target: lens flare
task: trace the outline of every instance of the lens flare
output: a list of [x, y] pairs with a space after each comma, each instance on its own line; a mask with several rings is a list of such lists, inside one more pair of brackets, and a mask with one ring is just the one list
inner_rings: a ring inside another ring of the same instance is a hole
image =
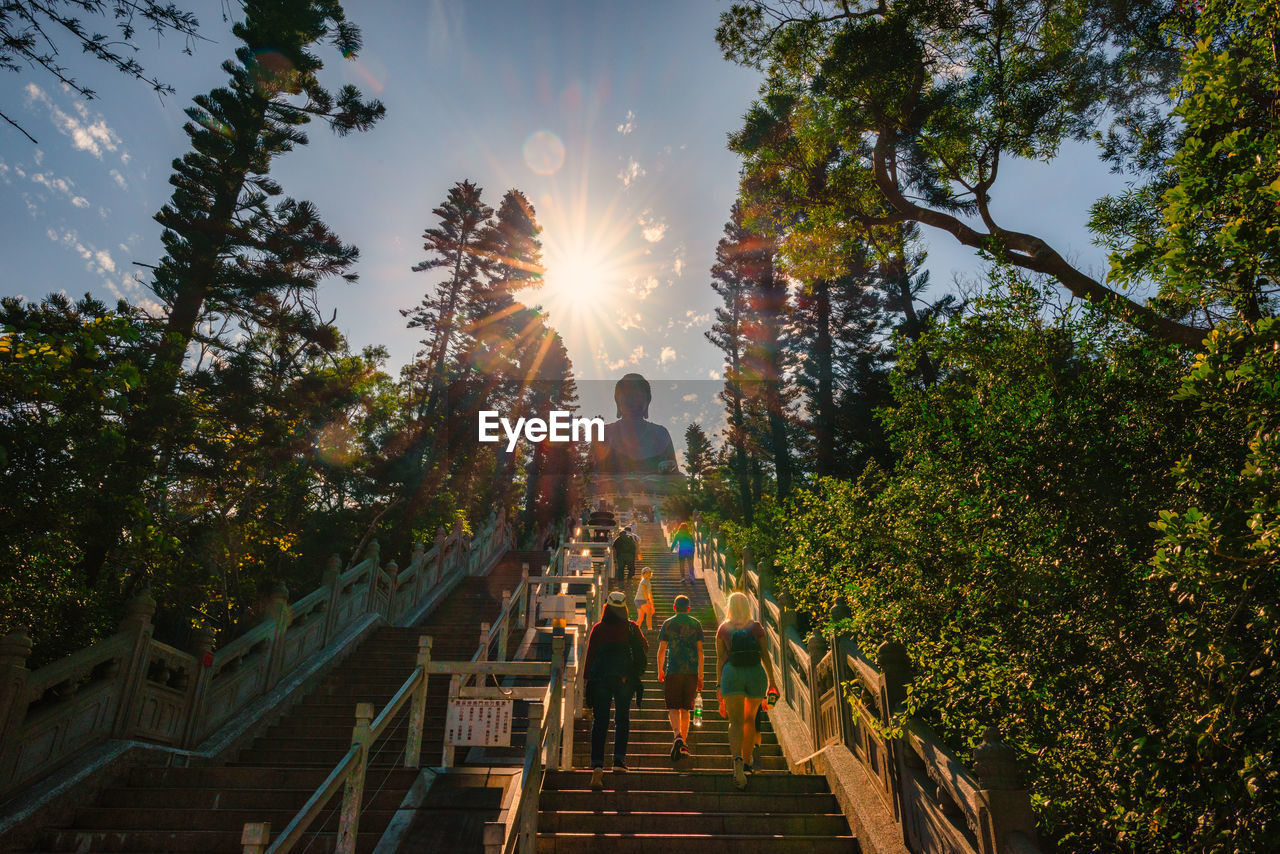
[[565, 158], [565, 146], [558, 136], [550, 131], [540, 130], [528, 137], [523, 146], [523, 156], [528, 167], [537, 174], [549, 176], [555, 174], [563, 165]]

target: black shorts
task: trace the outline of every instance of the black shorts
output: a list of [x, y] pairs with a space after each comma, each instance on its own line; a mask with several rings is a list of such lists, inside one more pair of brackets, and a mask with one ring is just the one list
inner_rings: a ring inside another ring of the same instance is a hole
[[670, 710], [692, 710], [697, 692], [697, 674], [690, 673], [686, 674], [668, 674], [663, 683], [666, 708]]

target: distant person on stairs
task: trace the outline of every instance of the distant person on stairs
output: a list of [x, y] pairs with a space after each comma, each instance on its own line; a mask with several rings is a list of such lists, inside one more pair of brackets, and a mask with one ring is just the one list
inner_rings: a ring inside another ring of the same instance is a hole
[[746, 774], [752, 772], [752, 762], [756, 741], [756, 712], [767, 695], [776, 692], [773, 667], [767, 650], [765, 628], [752, 617], [750, 603], [745, 593], [739, 591], [731, 594], [728, 600], [728, 617], [719, 627], [716, 634], [717, 665], [720, 673], [718, 692], [720, 699], [720, 712], [729, 719], [729, 746], [733, 753], [734, 785], [741, 790], [747, 786]]
[[664, 697], [674, 735], [671, 757], [672, 763], [689, 754], [687, 743], [690, 720], [696, 697], [703, 687], [704, 649], [703, 644], [704, 632], [701, 623], [689, 614], [690, 602], [688, 597], [682, 594], [675, 597], [673, 604], [675, 615], [664, 622], [658, 634], [657, 665], [658, 680], [664, 684]]
[[618, 772], [627, 772], [626, 755], [629, 733], [631, 699], [641, 687], [640, 679], [647, 663], [647, 641], [638, 626], [629, 619], [623, 591], [610, 592], [601, 620], [591, 629], [583, 664], [586, 683], [586, 698], [591, 705], [593, 716], [591, 736], [592, 789], [603, 789], [604, 750], [609, 724], [610, 706], [614, 706], [615, 730], [612, 769]]
[[641, 571], [641, 577], [635, 593], [635, 603], [637, 610], [637, 623], [645, 631], [653, 631], [653, 620], [656, 613], [656, 607], [652, 590], [652, 568], [644, 567]]
[[638, 541], [628, 529], [623, 529], [613, 541], [612, 545], [615, 568], [614, 572], [615, 580], [619, 582], [623, 581], [625, 572], [625, 580], [630, 580], [635, 573], [638, 550]]
[[695, 547], [693, 535], [688, 522], [682, 522], [673, 533], [669, 551], [676, 551], [683, 581], [692, 585], [694, 581], [693, 568], [693, 559]]

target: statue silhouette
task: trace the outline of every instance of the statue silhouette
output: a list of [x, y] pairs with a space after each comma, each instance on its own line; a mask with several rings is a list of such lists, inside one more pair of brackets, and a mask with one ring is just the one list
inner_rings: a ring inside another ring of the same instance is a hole
[[604, 426], [604, 442], [595, 446], [595, 472], [606, 475], [680, 475], [672, 438], [666, 428], [647, 420], [652, 394], [648, 381], [639, 374], [631, 373], [622, 377], [615, 386], [615, 398], [618, 420]]

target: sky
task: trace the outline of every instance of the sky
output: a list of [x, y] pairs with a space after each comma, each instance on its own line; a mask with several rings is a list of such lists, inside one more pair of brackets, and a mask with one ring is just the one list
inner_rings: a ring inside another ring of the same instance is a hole
[[[648, 0], [644, 2], [523, 0], [386, 2], [346, 3], [347, 14], [364, 32], [364, 49], [351, 61], [323, 48], [328, 83], [354, 83], [386, 103], [387, 117], [367, 133], [338, 138], [320, 125], [309, 126], [310, 145], [278, 158], [272, 172], [290, 197], [312, 200], [334, 232], [361, 249], [357, 284], [324, 283], [318, 297], [355, 350], [372, 343], [387, 346], [393, 375], [420, 345], [398, 311], [417, 304], [433, 279], [409, 269], [425, 257], [420, 236], [453, 183], [469, 178], [494, 208], [508, 188], [527, 194], [542, 225], [547, 285], [528, 300], [542, 304], [563, 337], [580, 379], [585, 413], [611, 416], [612, 379], [635, 370], [655, 381], [653, 419], [668, 426], [680, 446], [685, 425], [697, 418], [713, 432], [722, 419], [715, 401], [723, 360], [705, 338], [716, 302], [708, 271], [737, 189], [738, 160], [725, 146], [759, 88], [760, 75], [725, 62], [714, 43], [715, 23], [729, 3], [712, 0]], [[170, 163], [188, 148], [183, 111], [193, 97], [225, 82], [220, 66], [235, 48], [222, 0], [182, 3], [199, 15], [202, 38], [184, 56], [182, 40], [141, 35], [139, 60], [177, 92], [161, 99], [145, 85], [70, 53], [65, 63], [100, 96], [85, 102], [41, 71], [0, 72], [0, 111], [20, 121], [37, 143], [0, 123], [0, 294], [37, 299], [53, 291], [147, 304], [146, 269], [163, 255], [154, 215], [168, 199]], [[1039, 234], [1087, 268], [1101, 273], [1106, 259], [1083, 228], [1091, 201], [1121, 186], [1086, 148], [1069, 148], [1052, 164], [1007, 162], [992, 207], [1020, 230]], [[975, 255], [945, 234], [926, 231], [927, 265], [939, 288], [981, 270]]]

